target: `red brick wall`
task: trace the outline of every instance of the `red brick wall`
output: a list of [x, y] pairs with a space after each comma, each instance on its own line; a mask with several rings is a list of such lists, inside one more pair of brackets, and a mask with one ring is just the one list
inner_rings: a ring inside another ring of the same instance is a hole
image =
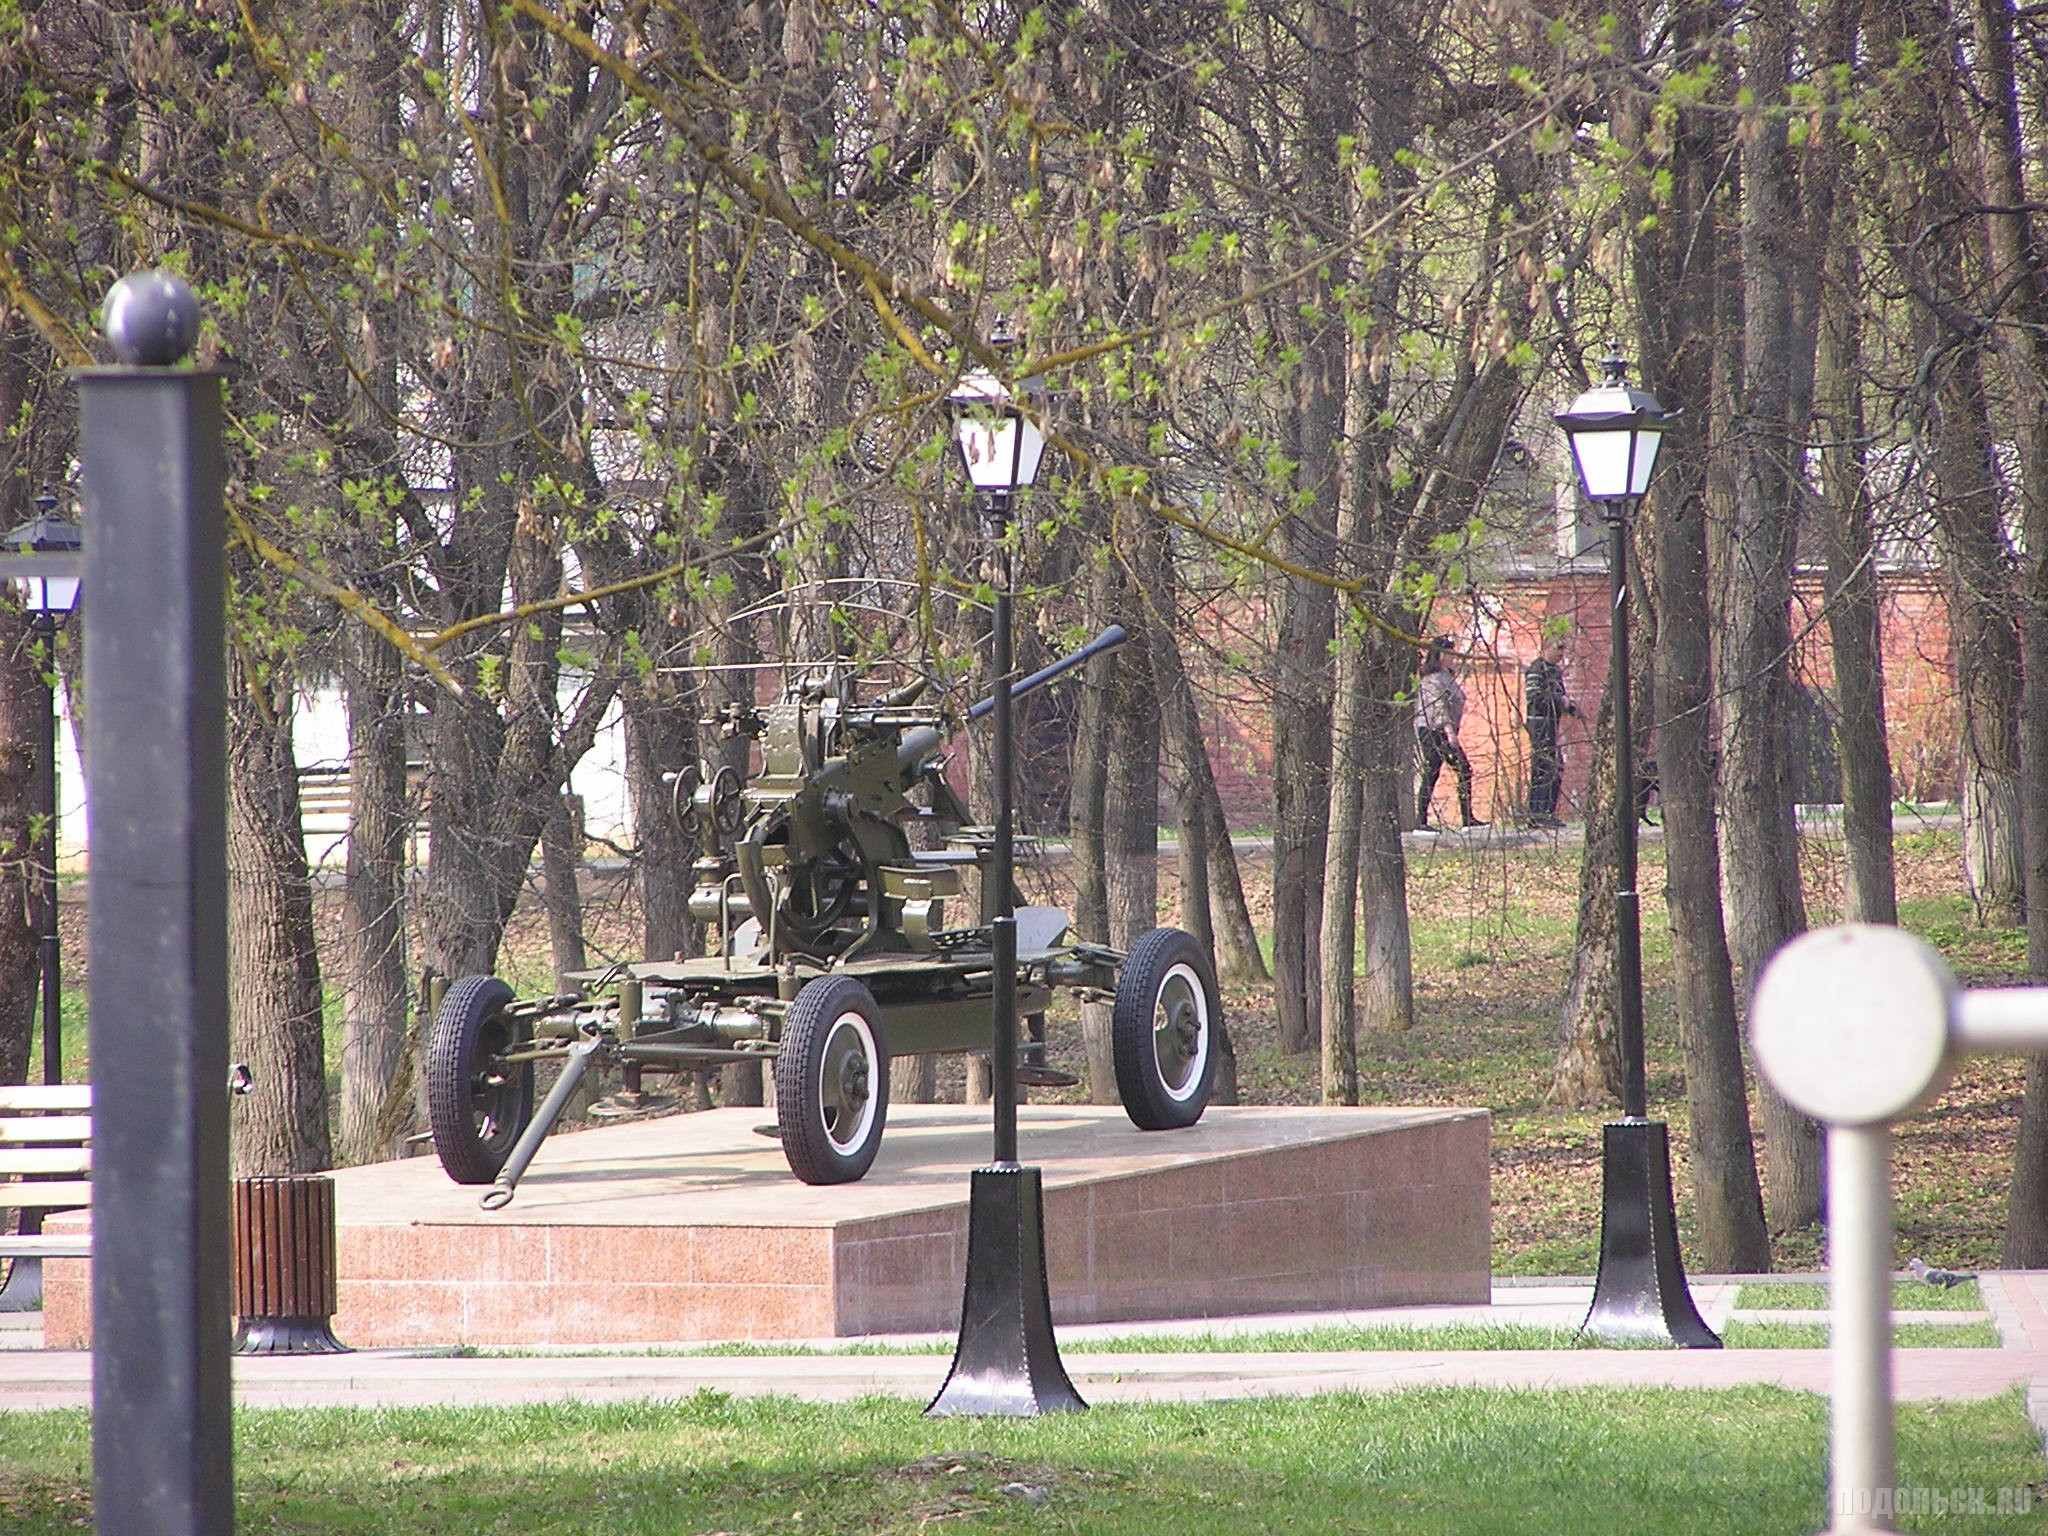
[[[1566, 762], [1561, 815], [1576, 817], [1592, 756], [1590, 738], [1607, 675], [1610, 651], [1607, 575], [1594, 573], [1507, 583], [1437, 630], [1459, 639], [1468, 711], [1461, 738], [1475, 766], [1475, 805], [1486, 820], [1510, 820], [1522, 814], [1527, 791], [1527, 739], [1522, 727], [1522, 671], [1552, 621], [1567, 625], [1566, 691], [1583, 713], [1564, 721], [1561, 736]], [[1918, 801], [1950, 799], [1956, 794], [1959, 727], [1953, 644], [1943, 592], [1932, 578], [1905, 576], [1888, 579], [1881, 600], [1890, 751], [1897, 794]], [[1262, 609], [1240, 606], [1206, 615], [1190, 637], [1189, 665], [1202, 705], [1212, 766], [1233, 826], [1268, 827], [1272, 818], [1270, 699], [1264, 679], [1233, 658], [1261, 655]], [[1818, 582], [1798, 586], [1793, 613], [1796, 676], [1811, 687], [1833, 689], [1832, 656]], [[1439, 814], [1453, 805], [1450, 774], [1444, 773], [1437, 789]]]

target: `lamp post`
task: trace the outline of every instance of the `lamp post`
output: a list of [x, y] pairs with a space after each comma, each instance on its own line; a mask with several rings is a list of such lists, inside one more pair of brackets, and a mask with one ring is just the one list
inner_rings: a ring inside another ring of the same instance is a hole
[[82, 545], [78, 526], [53, 516], [58, 497], [46, 486], [36, 499], [38, 518], [11, 531], [0, 543], [9, 556], [47, 557], [10, 562], [17, 592], [30, 619], [31, 633], [38, 642], [46, 700], [40, 749], [37, 811], [42, 825], [37, 861], [38, 918], [40, 923], [43, 1082], [61, 1082], [60, 950], [56, 874], [58, 809], [57, 786], [57, 699], [55, 681], [54, 641], [75, 608], [80, 585], [78, 562]]
[[[57, 702], [54, 678], [54, 640], [76, 604], [80, 581], [80, 536], [77, 526], [53, 517], [58, 497], [46, 485], [35, 501], [39, 517], [0, 538], [5, 567], [29, 618], [40, 672], [45, 680], [45, 707], [41, 713], [35, 805], [40, 831], [34, 851], [36, 912], [40, 945], [40, 979], [43, 1082], [52, 1085], [62, 1080], [60, 953], [56, 876], [58, 802], [57, 795]], [[0, 1311], [30, 1310], [41, 1305], [41, 1259], [31, 1256], [16, 1261], [0, 1294]], [[20, 1231], [29, 1235], [42, 1230], [43, 1211], [23, 1212]]]
[[1720, 1340], [1700, 1317], [1690, 1298], [1677, 1241], [1666, 1124], [1647, 1119], [1644, 1026], [1637, 882], [1637, 807], [1631, 708], [1627, 558], [1630, 513], [1646, 492], [1663, 437], [1679, 413], [1665, 411], [1653, 394], [1626, 383], [1628, 365], [1615, 342], [1602, 362], [1603, 380], [1554, 417], [1570, 444], [1582, 492], [1601, 506], [1609, 533], [1611, 685], [1614, 697], [1614, 829], [1616, 845], [1617, 1011], [1623, 1070], [1623, 1119], [1604, 1126], [1601, 1258], [1593, 1301], [1581, 1331], [1606, 1338], [1670, 1342], [1689, 1347], [1719, 1347]]
[[[1046, 443], [1038, 417], [1046, 398], [1041, 380], [1023, 380], [1016, 393], [987, 370], [969, 372], [948, 400], [962, 465], [979, 498], [990, 548], [994, 602], [991, 645], [994, 812], [989, 880], [992, 890], [983, 900], [991, 922], [993, 1161], [972, 1173], [967, 1264], [960, 1336], [949, 1376], [925, 1412], [934, 1416], [969, 1414], [1019, 1416], [1086, 1408], [1064, 1372], [1053, 1333], [1045, 1272], [1041, 1174], [1017, 1161], [1018, 1018], [1016, 1004], [1016, 932], [1013, 895], [1012, 556], [1008, 534], [1016, 497], [1034, 483]], [[989, 344], [1000, 353], [1016, 343], [1000, 317]]]
[[[1018, 1022], [1015, 1003], [1015, 958], [1012, 733], [1012, 553], [1008, 536], [1014, 499], [1034, 484], [1045, 446], [1042, 428], [998, 379], [983, 370], [969, 373], [949, 398], [956, 444], [966, 473], [981, 502], [992, 565], [994, 604], [991, 642], [993, 795], [992, 900], [984, 904], [991, 915], [994, 999], [992, 1064], [994, 1121], [994, 1167], [1016, 1166], [1016, 1137]], [[1031, 378], [1019, 386], [1032, 409], [1042, 408], [1044, 393], [1041, 382]], [[1015, 340], [1000, 318], [990, 344], [1000, 350], [1014, 346]]]

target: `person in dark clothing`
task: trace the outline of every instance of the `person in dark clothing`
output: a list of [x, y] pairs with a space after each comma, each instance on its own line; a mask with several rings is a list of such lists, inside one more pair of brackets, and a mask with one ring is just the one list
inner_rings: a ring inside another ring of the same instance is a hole
[[1458, 738], [1465, 708], [1465, 696], [1450, 665], [1455, 643], [1446, 636], [1432, 640], [1421, 663], [1416, 698], [1416, 727], [1421, 773], [1417, 799], [1417, 827], [1428, 828], [1430, 803], [1441, 768], [1448, 763], [1454, 771], [1463, 826], [1484, 826], [1472, 809], [1472, 768]]
[[1562, 717], [1579, 713], [1567, 697], [1560, 663], [1567, 645], [1561, 636], [1545, 640], [1525, 669], [1525, 728], [1532, 743], [1528, 802], [1530, 826], [1554, 828], [1562, 824], [1556, 813], [1564, 762], [1558, 735]]

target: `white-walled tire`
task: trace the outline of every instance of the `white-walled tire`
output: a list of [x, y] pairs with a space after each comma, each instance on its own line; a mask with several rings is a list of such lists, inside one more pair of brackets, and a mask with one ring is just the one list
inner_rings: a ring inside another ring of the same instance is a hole
[[533, 1114], [534, 1090], [531, 1061], [508, 1066], [499, 1057], [526, 1044], [530, 1037], [526, 1022], [507, 1017], [504, 1010], [514, 997], [511, 987], [493, 976], [478, 975], [461, 978], [448, 990], [431, 1026], [425, 1053], [426, 1096], [436, 1153], [449, 1177], [461, 1184], [491, 1184]]
[[805, 984], [789, 1007], [775, 1064], [778, 1130], [790, 1169], [802, 1182], [815, 1185], [856, 1181], [866, 1174], [877, 1153], [887, 1114], [889, 1091], [888, 1055], [877, 1004], [866, 986], [849, 976], [825, 976]]
[[1156, 928], [1142, 935], [1126, 957], [1119, 978], [1112, 1015], [1112, 1051], [1120, 1096], [1132, 1123], [1144, 1130], [1178, 1129], [1195, 1123], [1206, 1109], [1215, 1073], [1217, 1033], [1221, 1022], [1221, 1003], [1209, 958], [1191, 934], [1175, 928]]

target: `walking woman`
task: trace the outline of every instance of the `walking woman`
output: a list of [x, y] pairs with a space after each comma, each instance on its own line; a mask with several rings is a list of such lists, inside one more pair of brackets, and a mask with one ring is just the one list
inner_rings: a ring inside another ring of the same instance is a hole
[[1458, 740], [1465, 708], [1465, 695], [1453, 672], [1454, 641], [1446, 636], [1431, 640], [1421, 664], [1416, 703], [1416, 724], [1421, 774], [1417, 800], [1417, 828], [1428, 828], [1430, 804], [1442, 765], [1449, 764], [1454, 772], [1463, 827], [1485, 826], [1474, 814], [1472, 800], [1472, 767]]

